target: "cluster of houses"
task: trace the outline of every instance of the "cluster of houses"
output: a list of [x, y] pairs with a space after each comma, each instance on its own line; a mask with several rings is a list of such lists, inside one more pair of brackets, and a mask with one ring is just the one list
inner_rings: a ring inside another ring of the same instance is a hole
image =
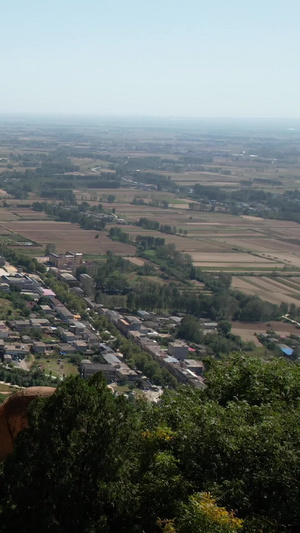
[[0, 352], [3, 360], [6, 361], [23, 359], [31, 352], [35, 354], [44, 355], [55, 352], [57, 355], [86, 354], [92, 355], [99, 352], [99, 346], [101, 342], [101, 338], [85, 323], [81, 322], [58, 300], [54, 297], [49, 297], [49, 305], [41, 305], [41, 317], [38, 312], [31, 313], [30, 318], [27, 319], [0, 321]]
[[5, 292], [10, 292], [11, 290], [18, 289], [22, 293], [31, 294], [35, 295], [42, 296], [43, 292], [42, 286], [42, 282], [39, 277], [40, 276], [26, 275], [18, 272], [14, 275], [8, 274], [1, 268], [0, 277], [0, 291]]
[[[10, 291], [15, 285], [23, 294], [31, 294], [36, 302], [43, 296], [43, 303], [33, 310], [34, 302], [27, 302], [31, 306], [29, 318], [10, 320], [0, 322], [0, 357], [7, 363], [13, 360], [19, 362], [31, 353], [42, 356], [53, 352], [59, 356], [78, 354], [82, 357], [80, 367], [81, 377], [87, 378], [99, 371], [103, 373], [108, 382], [120, 381], [125, 382], [133, 382], [146, 377], [126, 364], [121, 353], [113, 350], [109, 344], [105, 344], [88, 320], [82, 321], [80, 315], [75, 315], [58, 299], [53, 291], [45, 287], [41, 279], [35, 275], [25, 275], [19, 272], [12, 276], [3, 271], [0, 280], [0, 290]], [[68, 252], [63, 255], [51, 254], [51, 271], [60, 279], [69, 285], [71, 291], [84, 299], [88, 307], [104, 315], [119, 329], [122, 334], [138, 345], [163, 367], [167, 368], [179, 382], [202, 388], [204, 384], [203, 374], [204, 368], [203, 362], [195, 358], [195, 350], [182, 340], [172, 340], [172, 332], [183, 318], [179, 316], [161, 316], [141, 310], [134, 315], [125, 310], [117, 310], [107, 309], [94, 301], [94, 279], [86, 273], [80, 275], [79, 281], [74, 275], [76, 270], [82, 263], [82, 254]], [[198, 347], [198, 355], [205, 355], [205, 347]], [[212, 325], [207, 323], [208, 328]]]
[[275, 350], [282, 355], [289, 358], [296, 359], [300, 357], [300, 337], [293, 335], [289, 337], [283, 337], [272, 331], [265, 333], [259, 333], [257, 336], [259, 340], [266, 348], [271, 350]]
[[[191, 385], [197, 388], [204, 388], [204, 382], [203, 376], [204, 370], [204, 366], [203, 362], [192, 357], [195, 350], [182, 340], [174, 340], [167, 343], [167, 347], [162, 347], [156, 339], [165, 337], [166, 341], [170, 335], [156, 330], [161, 329], [168, 331], [174, 329], [176, 325], [180, 322], [181, 318], [176, 316], [172, 317], [161, 316], [141, 310], [137, 311], [137, 317], [126, 313], [121, 313], [117, 311], [99, 307], [98, 312], [105, 315], [121, 332], [148, 353], [163, 367], [167, 368], [175, 377], [179, 382]], [[205, 355], [205, 347], [199, 347], [200, 351]]]

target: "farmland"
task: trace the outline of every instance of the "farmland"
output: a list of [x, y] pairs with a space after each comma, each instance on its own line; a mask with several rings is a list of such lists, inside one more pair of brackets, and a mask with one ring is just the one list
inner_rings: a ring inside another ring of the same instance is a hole
[[232, 287], [245, 293], [251, 295], [259, 296], [259, 297], [272, 303], [279, 304], [282, 302], [299, 306], [300, 300], [300, 278], [294, 278], [298, 281], [291, 282], [290, 279], [278, 278], [273, 279], [264, 277], [259, 277], [253, 276], [249, 277], [245, 276], [246, 277], [233, 277]]
[[[292, 218], [286, 204], [292, 200], [284, 196], [287, 192], [300, 189], [300, 140], [297, 134], [286, 129], [279, 124], [257, 124], [255, 132], [251, 123], [245, 125], [216, 123], [195, 126], [162, 124], [149, 128], [94, 124], [76, 124], [70, 130], [54, 126], [51, 130], [41, 124], [22, 123], [18, 125], [4, 125], [0, 131], [2, 141], [0, 151], [0, 191], [2, 206], [0, 210], [0, 242], [34, 256], [43, 256], [47, 243], [54, 243], [58, 252], [64, 252], [68, 249], [83, 252], [88, 259], [102, 260], [108, 250], [128, 258], [135, 266], [142, 266], [146, 258], [139, 257], [134, 241], [138, 235], [162, 238], [178, 250], [191, 256], [194, 266], [211, 273], [226, 272], [233, 275], [231, 287], [274, 303], [284, 302], [299, 305], [298, 281], [300, 274], [300, 235], [296, 204]], [[42, 210], [33, 210], [31, 204], [39, 201], [68, 206], [74, 202], [84, 202], [90, 210], [97, 209], [100, 203], [106, 213], [113, 213], [125, 222], [121, 230], [129, 235], [129, 242], [109, 239], [109, 230], [118, 224], [108, 223], [103, 231], [84, 229], [77, 224], [49, 216]], [[136, 225], [141, 217], [170, 226], [171, 232], [148, 230]], [[279, 206], [279, 198], [285, 198]]]
[[232, 328], [232, 332], [236, 335], [241, 336], [245, 341], [249, 341], [254, 342], [257, 346], [261, 346], [261, 344], [257, 338], [257, 335], [260, 334], [265, 333], [270, 330], [275, 332], [275, 334], [283, 338], [287, 337], [292, 334], [299, 335], [299, 329], [295, 326], [291, 324], [283, 322], [275, 321], [267, 322], [258, 322], [249, 324], [245, 323], [238, 322], [234, 322]]
[[14, 232], [18, 233], [21, 231], [23, 236], [28, 239], [39, 243], [44, 246], [48, 243], [54, 243], [58, 252], [64, 252], [68, 249], [75, 250], [79, 250], [83, 253], [92, 254], [105, 254], [109, 249], [118, 254], [134, 254], [135, 248], [129, 245], [113, 242], [104, 234], [94, 231], [87, 231], [74, 224], [66, 222], [57, 222], [49, 220], [41, 220], [26, 222], [22, 221], [14, 222], [9, 222], [4, 225], [0, 223], [0, 232]]

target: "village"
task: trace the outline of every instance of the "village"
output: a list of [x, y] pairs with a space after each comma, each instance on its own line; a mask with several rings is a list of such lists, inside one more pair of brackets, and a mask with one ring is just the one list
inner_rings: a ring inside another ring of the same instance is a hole
[[[7, 263], [4, 257], [0, 259], [2, 266], [0, 272], [0, 293], [16, 293], [31, 298], [27, 303], [27, 315], [0, 321], [0, 355], [4, 366], [20, 368], [30, 370], [33, 360], [45, 372], [43, 361], [52, 362], [55, 358], [58, 372], [51, 372], [53, 380], [64, 379], [69, 373], [65, 370], [70, 365], [65, 361], [73, 361], [75, 373], [77, 367], [84, 380], [101, 371], [112, 390], [114, 385], [138, 385], [143, 390], [157, 392], [155, 399], [159, 399], [162, 389], [151, 382], [149, 378], [136, 368], [131, 368], [125, 361], [122, 353], [112, 348], [115, 339], [108, 329], [102, 335], [93, 327], [90, 312], [106, 317], [119, 331], [123, 335], [146, 352], [162, 367], [167, 369], [179, 383], [190, 385], [197, 388], [204, 388], [204, 364], [200, 358], [206, 356], [206, 346], [198, 346], [197, 350], [181, 339], [173, 339], [172, 334], [175, 328], [181, 321], [184, 315], [176, 316], [155, 313], [139, 310], [134, 314], [125, 309], [109, 309], [95, 302], [91, 296], [91, 288], [95, 281], [86, 273], [80, 274], [79, 279], [75, 277], [76, 270], [83, 262], [82, 253], [68, 252], [64, 254], [50, 254], [48, 270], [59, 280], [68, 285], [70, 292], [83, 299], [87, 307], [84, 320], [79, 314], [75, 314], [60, 301], [54, 291], [47, 287], [41, 277], [36, 274], [27, 274]], [[203, 321], [203, 326], [208, 331], [217, 331], [217, 322]]]

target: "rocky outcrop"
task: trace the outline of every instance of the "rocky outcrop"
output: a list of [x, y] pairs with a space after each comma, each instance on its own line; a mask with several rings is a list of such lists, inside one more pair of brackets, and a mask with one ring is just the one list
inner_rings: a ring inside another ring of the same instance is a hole
[[40, 397], [49, 397], [57, 390], [53, 387], [31, 387], [14, 394], [4, 401], [0, 408], [0, 461], [3, 461], [9, 453], [12, 453], [14, 445], [14, 440], [19, 432], [28, 426], [27, 415], [27, 408], [31, 401]]

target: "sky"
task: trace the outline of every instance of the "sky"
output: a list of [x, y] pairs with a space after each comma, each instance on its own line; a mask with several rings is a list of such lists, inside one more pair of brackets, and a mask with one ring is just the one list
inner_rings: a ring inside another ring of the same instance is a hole
[[253, 117], [300, 118], [300, 71], [299, 67], [300, 37], [299, 27], [300, 7], [298, 0], [209, 0], [26, 0], [2, 0], [0, 4], [0, 114], [44, 114], [177, 117]]

